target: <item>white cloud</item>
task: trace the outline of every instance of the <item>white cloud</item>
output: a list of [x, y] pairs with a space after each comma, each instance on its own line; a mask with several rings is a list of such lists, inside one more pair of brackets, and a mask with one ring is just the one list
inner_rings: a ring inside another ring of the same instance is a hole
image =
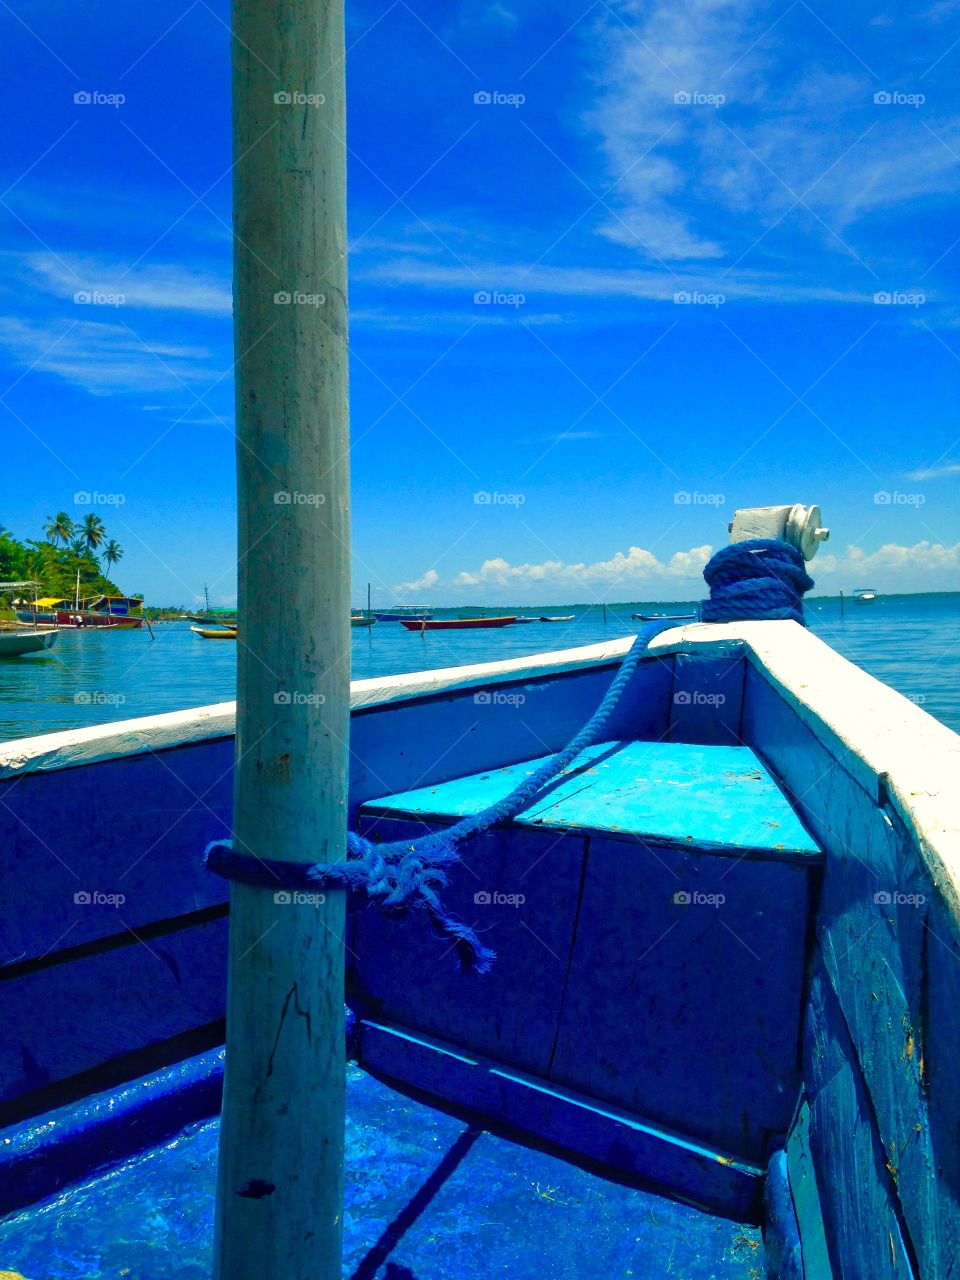
[[439, 573], [434, 569], [429, 569], [419, 578], [413, 581], [398, 584], [393, 588], [396, 593], [402, 595], [429, 589], [435, 586], [440, 580]]
[[[608, 559], [591, 562], [567, 562], [560, 559], [515, 563], [502, 556], [489, 557], [474, 569], [463, 569], [445, 582], [435, 570], [395, 588], [398, 593], [427, 592], [433, 601], [468, 598], [494, 603], [532, 604], [568, 601], [573, 599], [668, 600], [703, 598], [708, 594], [701, 572], [715, 549], [706, 543], [660, 559], [652, 551], [636, 546], [612, 554]], [[850, 544], [842, 554], [821, 553], [808, 567], [816, 582], [815, 594], [829, 594], [867, 584], [885, 592], [960, 590], [960, 542], [953, 546], [923, 540], [911, 546], [888, 542], [871, 552]]]
[[[859, 38], [852, 49], [804, 4], [780, 12], [742, 0], [621, 0], [600, 44], [599, 68], [606, 90], [585, 120], [599, 137], [614, 190], [605, 200], [612, 214], [600, 226], [601, 233], [645, 256], [670, 263], [715, 260], [749, 251], [782, 215], [815, 247], [822, 275], [824, 247], [837, 257], [851, 253], [839, 239], [869, 215], [957, 189], [960, 177], [956, 162], [958, 119], [931, 111], [937, 88], [927, 83], [909, 87], [928, 90], [925, 116], [914, 108], [874, 104], [873, 93], [890, 87], [879, 82], [858, 55], [899, 57], [902, 24]], [[721, 104], [674, 101], [677, 94], [723, 95]], [[790, 275], [804, 271], [802, 256], [795, 253]], [[919, 14], [911, 30], [920, 48], [922, 36]], [[815, 46], [817, 57], [802, 56]]]
[[937, 479], [960, 474], [960, 463], [951, 463], [913, 471], [906, 474], [907, 479], [919, 481]]
[[53, 295], [73, 301], [78, 293], [121, 296], [126, 308], [185, 312], [215, 316], [229, 316], [233, 307], [229, 281], [178, 264], [128, 265], [96, 258], [37, 253], [24, 255], [23, 265], [36, 284]]
[[0, 345], [24, 366], [54, 374], [97, 395], [130, 392], [184, 391], [184, 384], [200, 383], [213, 384], [223, 372], [211, 363], [211, 353], [203, 347], [154, 340], [138, 334], [123, 324], [106, 321], [69, 321], [32, 322], [9, 316], [0, 316]]
[[631, 546], [626, 552], [617, 551], [609, 559], [590, 563], [553, 560], [536, 563], [513, 564], [503, 557], [488, 558], [476, 571], [462, 571], [453, 580], [452, 586], [459, 588], [493, 587], [502, 588], [548, 588], [555, 589], [617, 587], [625, 590], [649, 588], [653, 584], [670, 584], [677, 590], [682, 580], [688, 580], [688, 585], [698, 578], [713, 549], [708, 544], [688, 550], [677, 552], [667, 561], [660, 561], [650, 550]]

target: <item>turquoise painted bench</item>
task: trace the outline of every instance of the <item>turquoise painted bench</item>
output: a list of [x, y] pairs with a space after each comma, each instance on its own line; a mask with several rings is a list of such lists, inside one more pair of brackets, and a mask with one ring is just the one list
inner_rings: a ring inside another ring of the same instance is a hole
[[[468, 844], [443, 896], [449, 907], [468, 921], [499, 954], [492, 973], [467, 980], [415, 916], [397, 924], [363, 908], [352, 916], [350, 994], [364, 1016], [431, 1035], [711, 1144], [739, 1159], [762, 1162], [787, 1129], [798, 1093], [801, 1005], [811, 880], [823, 857], [759, 757], [747, 747], [619, 740], [595, 745], [583, 753], [534, 805], [512, 822]], [[384, 840], [414, 838], [492, 804], [537, 767], [539, 759], [367, 801], [359, 812], [361, 834]]]

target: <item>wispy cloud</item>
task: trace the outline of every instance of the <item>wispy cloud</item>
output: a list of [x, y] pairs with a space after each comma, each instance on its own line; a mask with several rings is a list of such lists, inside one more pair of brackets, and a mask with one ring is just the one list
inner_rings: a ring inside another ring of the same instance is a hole
[[951, 463], [913, 471], [906, 474], [906, 478], [915, 481], [923, 481], [943, 478], [955, 475], [960, 475], [960, 463]]
[[9, 316], [0, 316], [0, 344], [20, 365], [53, 374], [96, 395], [106, 395], [122, 392], [142, 393], [164, 391], [183, 391], [184, 384], [213, 383], [223, 372], [215, 367], [209, 350], [201, 346], [142, 338], [125, 325], [106, 321], [67, 321], [32, 322]]
[[22, 256], [22, 264], [29, 282], [53, 295], [74, 302], [78, 295], [106, 295], [123, 298], [122, 306], [134, 309], [187, 312], [196, 314], [228, 317], [232, 312], [230, 281], [178, 264], [143, 264], [132, 267], [121, 262], [111, 262], [101, 258], [35, 253]]

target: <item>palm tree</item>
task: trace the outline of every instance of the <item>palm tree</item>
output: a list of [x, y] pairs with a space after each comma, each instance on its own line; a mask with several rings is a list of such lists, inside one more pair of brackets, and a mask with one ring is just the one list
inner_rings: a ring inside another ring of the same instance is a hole
[[84, 518], [82, 526], [82, 535], [85, 542], [90, 551], [96, 552], [105, 539], [106, 535], [105, 527], [100, 517], [93, 513], [89, 513]]
[[72, 520], [66, 512], [60, 511], [53, 517], [48, 517], [44, 530], [47, 539], [55, 545], [63, 544], [65, 547], [74, 534], [76, 526]]
[[78, 536], [72, 539], [69, 544], [71, 553], [78, 559], [86, 559], [88, 556], [88, 549], [86, 541], [83, 537]]
[[103, 559], [108, 571], [122, 559], [124, 553], [122, 548], [114, 539], [110, 539], [106, 544], [102, 553]]

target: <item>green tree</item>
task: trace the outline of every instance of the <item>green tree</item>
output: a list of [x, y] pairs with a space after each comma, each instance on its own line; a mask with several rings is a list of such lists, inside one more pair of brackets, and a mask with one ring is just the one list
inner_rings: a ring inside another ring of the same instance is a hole
[[74, 535], [76, 527], [73, 521], [66, 512], [60, 511], [53, 517], [48, 517], [44, 530], [45, 535], [55, 546], [62, 545], [66, 546]]
[[124, 553], [122, 548], [114, 539], [110, 539], [106, 543], [103, 550], [102, 557], [108, 572], [122, 559]]
[[82, 537], [90, 551], [96, 552], [106, 539], [106, 532], [104, 524], [100, 517], [93, 513], [89, 513], [84, 518], [82, 526]]

